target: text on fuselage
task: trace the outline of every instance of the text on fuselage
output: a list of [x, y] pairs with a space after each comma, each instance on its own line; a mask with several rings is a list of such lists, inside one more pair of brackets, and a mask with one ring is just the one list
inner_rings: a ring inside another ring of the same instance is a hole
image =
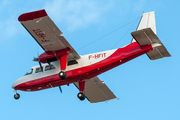
[[88, 59], [89, 57], [89, 61], [91, 59], [95, 59], [102, 58], [106, 57], [106, 53], [98, 53], [100, 54], [89, 55]]

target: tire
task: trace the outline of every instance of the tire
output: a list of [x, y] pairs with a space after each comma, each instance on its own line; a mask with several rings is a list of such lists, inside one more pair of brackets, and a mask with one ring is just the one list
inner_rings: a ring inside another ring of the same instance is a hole
[[14, 93], [14, 97], [17, 101], [20, 97], [20, 94], [16, 93], [15, 95]]
[[59, 77], [62, 79], [66, 79], [67, 77], [66, 73], [62, 71], [60, 72], [59, 73]]
[[77, 96], [82, 102], [85, 98], [86, 98], [84, 94], [85, 93], [79, 92]]

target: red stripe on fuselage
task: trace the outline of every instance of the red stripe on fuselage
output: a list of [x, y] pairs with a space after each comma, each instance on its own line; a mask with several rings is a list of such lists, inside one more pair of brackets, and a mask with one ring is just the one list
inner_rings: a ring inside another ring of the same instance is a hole
[[[130, 60], [148, 52], [153, 50], [152, 46], [150, 45], [143, 46], [139, 46], [138, 43], [135, 42], [130, 44], [129, 45], [122, 48], [117, 49], [114, 53], [107, 58], [101, 61], [91, 65], [76, 69], [72, 70], [66, 72], [67, 76], [67, 79], [65, 80], [61, 80], [57, 74], [50, 76], [34, 80], [23, 83], [15, 87], [15, 89], [20, 90], [27, 91], [27, 89], [31, 89], [31, 91], [35, 91], [45, 89], [52, 87], [54, 87], [64, 85], [89, 79], [100, 74], [109, 70]], [[40, 88], [42, 89], [37, 89]]]

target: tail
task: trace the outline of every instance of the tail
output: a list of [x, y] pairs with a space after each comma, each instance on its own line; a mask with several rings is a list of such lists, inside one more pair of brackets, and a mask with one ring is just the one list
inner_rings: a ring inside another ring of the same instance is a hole
[[137, 31], [132, 32], [131, 34], [133, 37], [132, 43], [133, 42], [138, 42], [138, 43], [140, 46], [149, 45], [151, 44], [153, 48], [153, 51], [146, 53], [148, 57], [152, 60], [160, 59], [161, 58], [165, 57], [169, 57], [171, 56], [163, 44], [159, 39], [156, 34], [156, 29], [155, 18], [155, 14], [154, 12], [151, 12], [147, 13], [143, 13], [143, 15], [137, 28]]

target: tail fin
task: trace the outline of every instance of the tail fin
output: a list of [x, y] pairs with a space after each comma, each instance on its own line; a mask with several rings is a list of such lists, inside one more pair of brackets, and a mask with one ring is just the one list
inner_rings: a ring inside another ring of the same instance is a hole
[[169, 57], [171, 56], [163, 44], [159, 39], [156, 34], [155, 16], [154, 12], [150, 12], [148, 13], [143, 13], [143, 15], [137, 29], [138, 30], [131, 33], [131, 34], [133, 37], [134, 38], [132, 42], [138, 42], [140, 46], [146, 45], [150, 45], [151, 44], [153, 48], [153, 51], [146, 53], [151, 60], [154, 60], [159, 59], [165, 57]]
[[[155, 13], [153, 10], [152, 12], [144, 13], [143, 14], [140, 21], [138, 26], [136, 30], [136, 31], [139, 30], [147, 28], [151, 28], [154, 33], [156, 34], [156, 28], [155, 17]], [[132, 42], [136, 42], [135, 38], [134, 40], [133, 38]]]

